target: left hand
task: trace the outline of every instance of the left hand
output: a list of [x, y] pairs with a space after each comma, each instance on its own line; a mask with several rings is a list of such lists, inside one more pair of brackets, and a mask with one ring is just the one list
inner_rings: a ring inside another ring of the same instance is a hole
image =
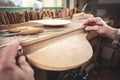
[[34, 80], [34, 73], [32, 69], [28, 64], [29, 63], [25, 60], [25, 56], [22, 55], [22, 52], [18, 52], [18, 47], [20, 46], [21, 42], [19, 41], [15, 42], [14, 42], [10, 44], [6, 47], [4, 51], [1, 55], [0, 60], [0, 80]]

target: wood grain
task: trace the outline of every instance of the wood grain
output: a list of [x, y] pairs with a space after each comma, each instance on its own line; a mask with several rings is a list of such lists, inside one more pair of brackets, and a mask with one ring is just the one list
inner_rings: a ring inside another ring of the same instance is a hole
[[[93, 51], [92, 50], [91, 46], [86, 38], [87, 34], [87, 33], [84, 32], [84, 28], [79, 21], [73, 21], [73, 22], [65, 27], [60, 28], [56, 28], [56, 30], [61, 30], [63, 31], [53, 32], [44, 32], [42, 36], [42, 34], [36, 35], [32, 35], [37, 37], [33, 38], [31, 34], [29, 40], [23, 42], [23, 46], [24, 54], [28, 56], [27, 57], [30, 63], [35, 66], [41, 69], [47, 70], [60, 71], [72, 69], [80, 66], [89, 60], [92, 56]], [[54, 28], [50, 29], [52, 30], [54, 30]], [[25, 24], [28, 25], [28, 24], [29, 23]], [[29, 26], [31, 24], [30, 22]], [[48, 28], [49, 31], [50, 28]], [[3, 48], [0, 50], [1, 51]]]
[[55, 43], [51, 43], [44, 47], [36, 51], [31, 54], [28, 54], [27, 56], [30, 61], [33, 65], [35, 65], [40, 68], [47, 70], [55, 70], [57, 71], [66, 70], [78, 67], [80, 66], [87, 61], [92, 57], [92, 49], [90, 45], [86, 39], [86, 34], [84, 33], [79, 34], [79, 33], [77, 34], [75, 34], [71, 35], [70, 33], [70, 35], [63, 38], [59, 39], [55, 41], [53, 42]]

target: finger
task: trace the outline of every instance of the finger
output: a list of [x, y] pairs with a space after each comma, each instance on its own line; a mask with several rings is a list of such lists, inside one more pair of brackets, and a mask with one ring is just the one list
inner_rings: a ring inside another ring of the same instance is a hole
[[96, 22], [93, 20], [96, 18], [90, 18], [88, 19], [82, 24], [86, 25], [92, 22]]
[[101, 19], [98, 17], [94, 18], [90, 18], [84, 22], [84, 25], [89, 25], [91, 23], [96, 23]]
[[84, 29], [87, 31], [91, 31], [92, 30], [96, 31], [98, 28], [98, 26], [88, 26]]
[[2, 58], [1, 58], [3, 62], [6, 62], [4, 63], [9, 62], [16, 63], [16, 62], [15, 58], [17, 54], [17, 50], [21, 43], [21, 41], [17, 41], [13, 42], [6, 47], [5, 50], [2, 55]]
[[20, 56], [19, 61], [18, 63], [22, 70], [25, 70], [23, 71], [33, 73], [33, 70], [32, 69], [28, 63], [25, 58], [25, 56]]

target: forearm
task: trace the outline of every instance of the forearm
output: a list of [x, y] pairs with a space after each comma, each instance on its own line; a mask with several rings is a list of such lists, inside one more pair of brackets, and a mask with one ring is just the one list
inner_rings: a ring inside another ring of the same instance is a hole
[[120, 47], [120, 29], [117, 29], [116, 36], [115, 34], [114, 40], [112, 44], [114, 48]]

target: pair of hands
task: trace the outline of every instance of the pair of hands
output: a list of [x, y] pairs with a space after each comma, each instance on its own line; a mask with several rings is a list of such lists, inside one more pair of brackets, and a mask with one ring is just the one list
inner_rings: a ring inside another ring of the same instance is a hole
[[113, 28], [105, 23], [100, 17], [94, 17], [96, 18], [91, 18], [84, 22], [85, 27], [86, 25], [85, 30], [88, 31], [92, 31], [90, 30], [94, 31], [98, 32], [97, 33], [102, 35], [103, 36], [110, 37], [108, 38], [114, 39], [117, 32], [117, 29]]
[[[25, 60], [25, 56], [22, 55], [22, 52], [18, 52], [18, 50], [17, 50], [21, 43], [22, 42], [19, 41], [12, 43], [8, 46], [6, 48], [0, 58], [0, 80], [34, 80], [34, 73], [32, 69], [29, 65], [27, 61]], [[115, 36], [117, 32], [117, 29], [111, 27], [106, 24], [101, 18], [97, 17], [98, 18], [93, 18], [89, 19], [86, 21], [85, 21], [84, 25], [86, 26], [85, 29], [86, 31], [90, 31], [93, 30], [100, 34], [104, 36], [106, 36], [112, 39], [114, 39]]]
[[0, 80], [34, 80], [34, 73], [32, 69], [29, 65], [25, 58], [26, 57], [21, 54], [23, 54], [22, 52], [18, 52], [18, 47], [20, 46], [21, 42], [22, 41], [16, 41], [18, 42], [14, 42], [7, 46], [3, 53], [1, 54], [0, 61]]

